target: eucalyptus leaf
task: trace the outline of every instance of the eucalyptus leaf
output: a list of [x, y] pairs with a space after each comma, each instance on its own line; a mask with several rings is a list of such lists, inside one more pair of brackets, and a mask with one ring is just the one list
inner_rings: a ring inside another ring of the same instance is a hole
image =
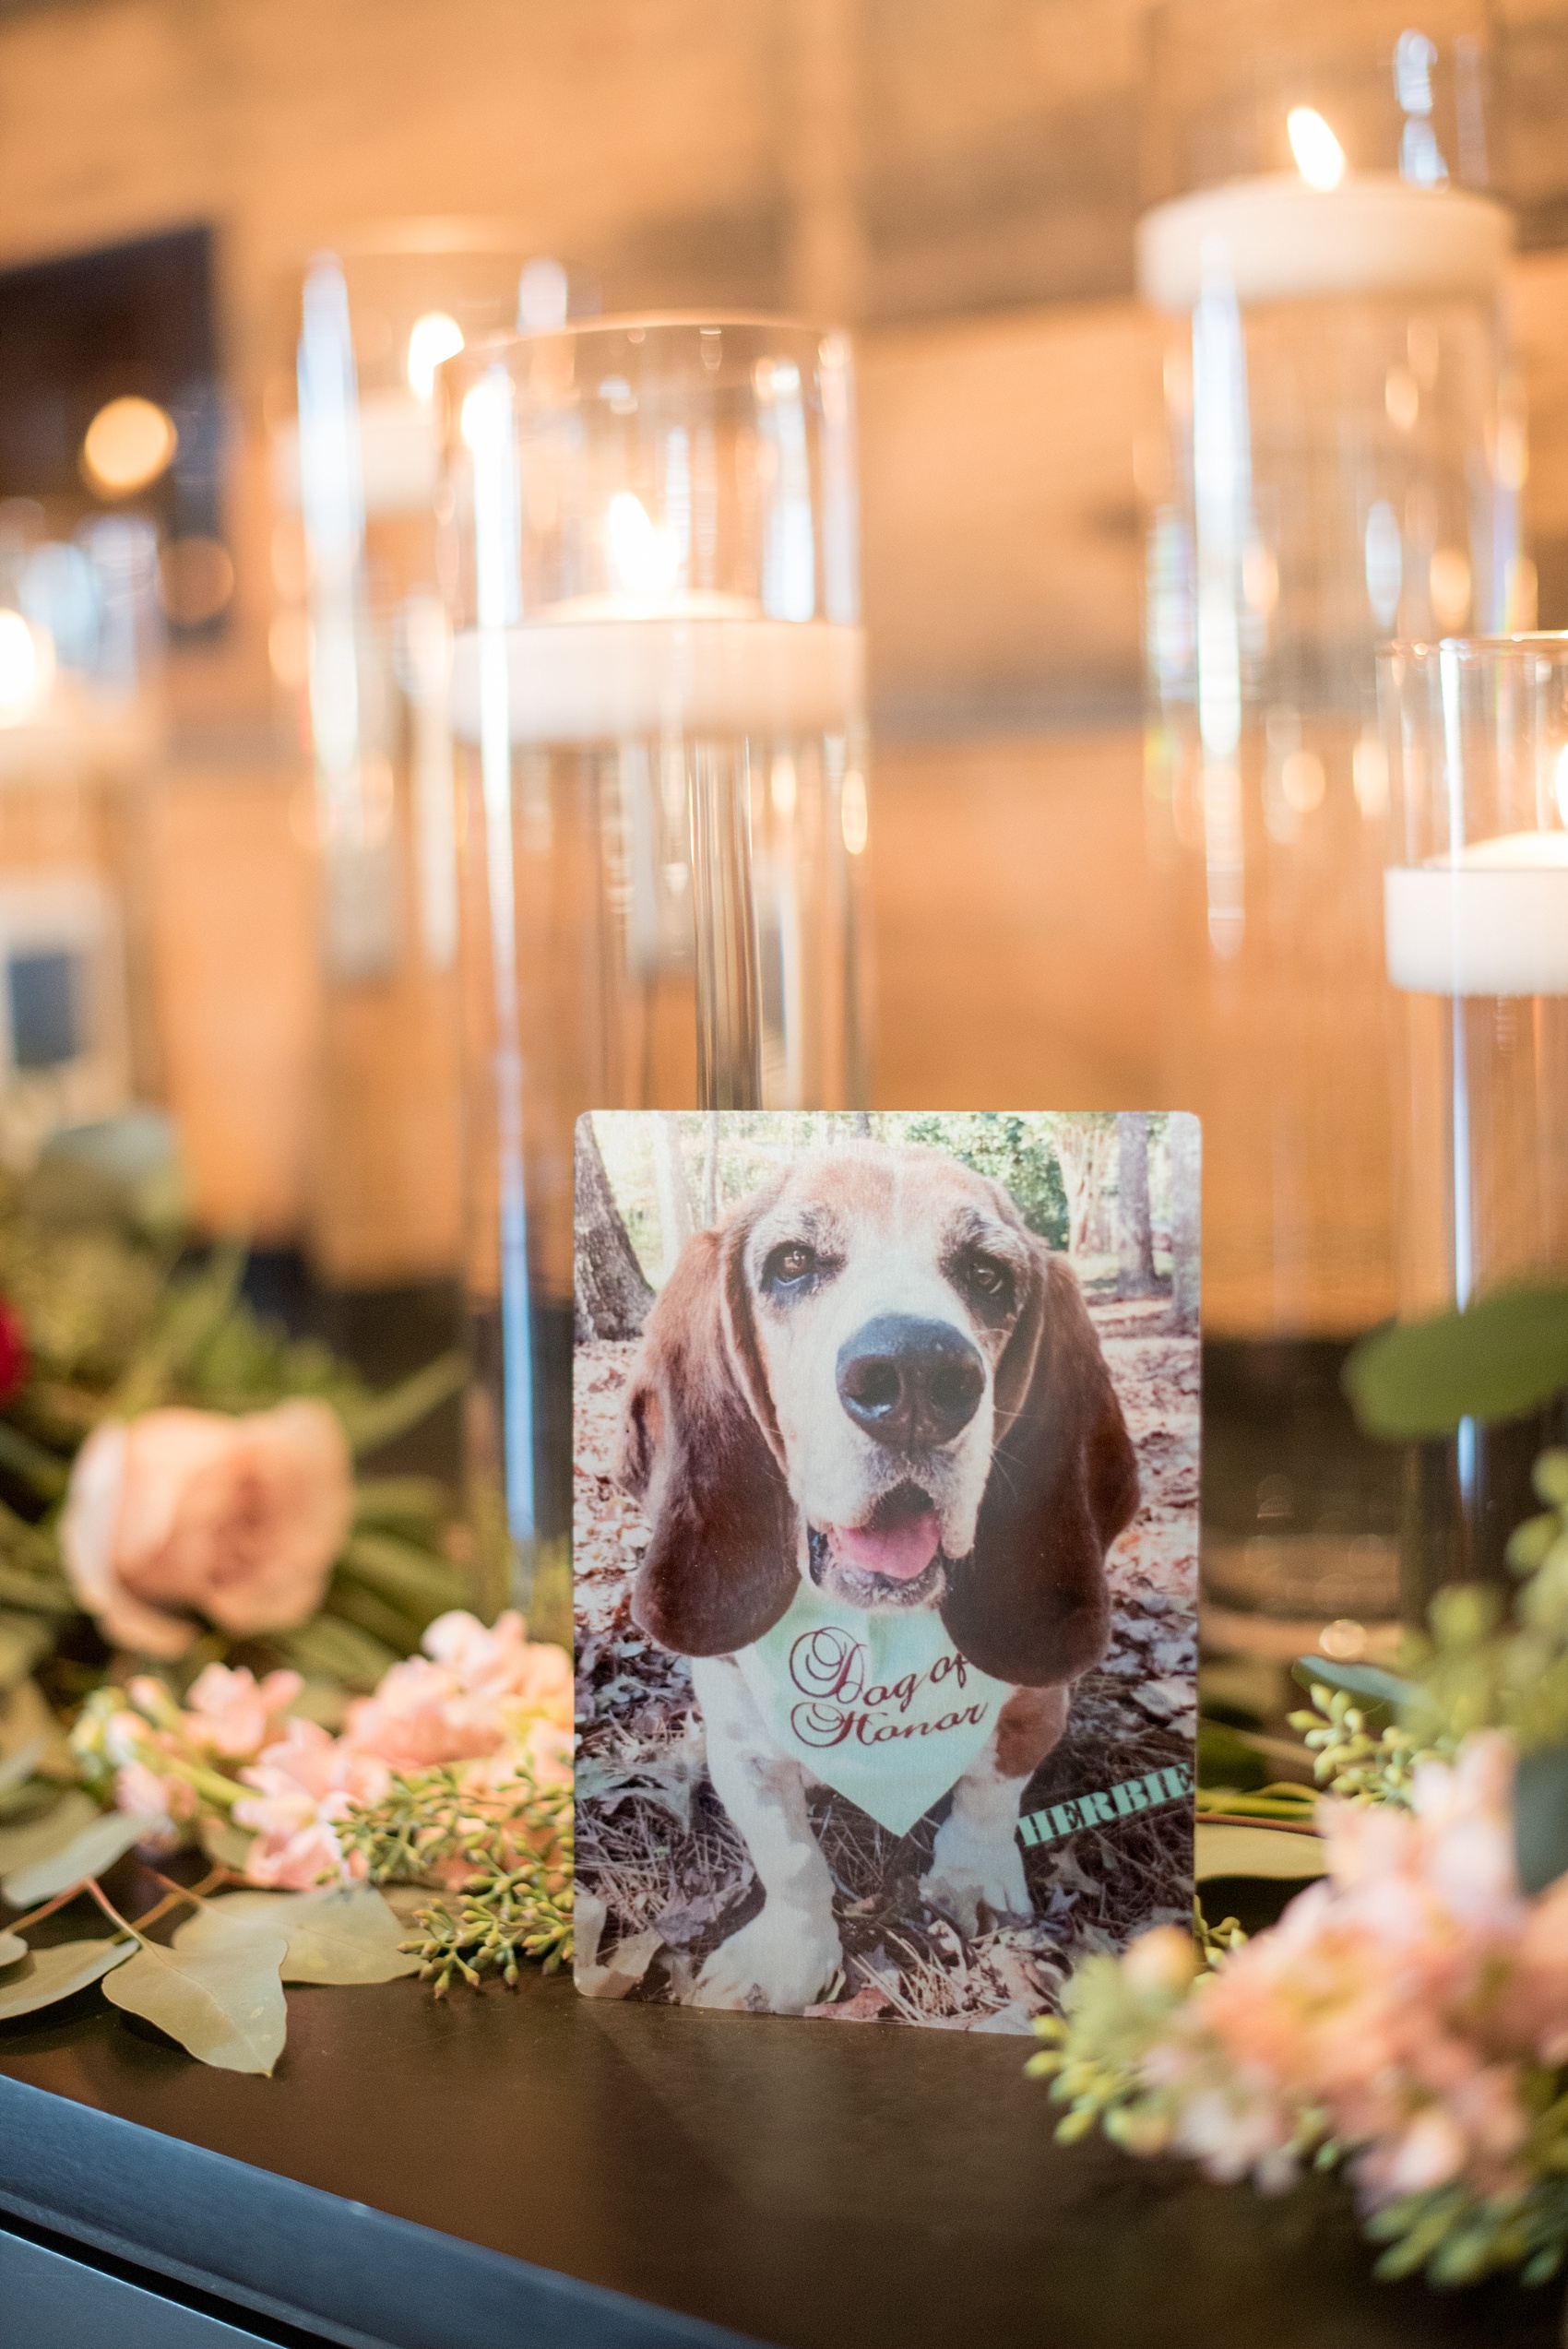
[[68, 1844], [6, 1876], [1, 1888], [12, 1906], [25, 1909], [50, 1899], [77, 1882], [99, 1876], [138, 1842], [164, 1829], [165, 1822], [157, 1815], [115, 1812], [100, 1815]]
[[1323, 1844], [1317, 1836], [1260, 1825], [1208, 1824], [1200, 1821], [1194, 1833], [1194, 1875], [1199, 1881], [1220, 1877], [1243, 1877], [1289, 1880], [1318, 1877], [1327, 1872]]
[[46, 1751], [47, 1740], [41, 1735], [30, 1739], [9, 1756], [0, 1761], [0, 1798], [24, 1785]]
[[107, 1997], [123, 2010], [149, 2021], [201, 2060], [218, 2069], [270, 2075], [284, 2044], [288, 2016], [279, 1970], [288, 1946], [282, 1930], [267, 1932], [234, 1920], [207, 1932], [195, 1946], [183, 1946], [179, 1934], [172, 1949], [144, 1941], [134, 1957], [104, 1984]]
[[35, 1681], [30, 1679], [0, 1697], [0, 1755], [8, 1758], [22, 1747], [42, 1739], [44, 1749], [39, 1764], [44, 1774], [68, 1783], [77, 1775], [75, 1761], [61, 1724]]
[[417, 1370], [397, 1387], [345, 1409], [343, 1416], [350, 1446], [356, 1457], [374, 1452], [418, 1423], [466, 1386], [469, 1367], [466, 1355], [454, 1349]]
[[336, 1680], [352, 1689], [367, 1691], [375, 1689], [390, 1665], [399, 1660], [401, 1652], [347, 1621], [324, 1614], [295, 1631], [278, 1635], [274, 1643], [287, 1660], [309, 1678]]
[[446, 1487], [437, 1479], [418, 1476], [360, 1479], [354, 1493], [354, 1524], [360, 1526], [416, 1526], [431, 1529], [438, 1527], [448, 1514], [452, 1500]]
[[1410, 1700], [1416, 1692], [1413, 1684], [1375, 1666], [1348, 1663], [1319, 1655], [1299, 1657], [1292, 1668], [1292, 1677], [1309, 1692], [1314, 1682], [1360, 1697], [1366, 1705], [1396, 1709]]
[[80, 1602], [63, 1576], [0, 1563], [0, 1601], [9, 1607], [54, 1615], [70, 1615], [82, 1612]]
[[68, 1465], [41, 1444], [37, 1444], [9, 1422], [0, 1418], [0, 1466], [20, 1479], [43, 1501], [57, 1498], [65, 1492], [68, 1479]]
[[405, 1928], [379, 1892], [362, 1885], [345, 1889], [330, 1886], [292, 1894], [244, 1891], [224, 1894], [212, 1900], [174, 1936], [177, 1948], [198, 1947], [215, 1931], [239, 1922], [264, 1931], [282, 1930], [288, 1942], [280, 1975], [283, 1981], [330, 1984], [374, 1984], [418, 1973], [420, 1960], [398, 1947]]
[[30, 1677], [34, 1667], [54, 1647], [55, 1629], [50, 1622], [34, 1614], [0, 1612], [0, 1689], [12, 1687]]
[[12, 1932], [0, 1930], [0, 1969], [9, 1968], [27, 1957], [30, 1953], [28, 1945], [21, 1936]]
[[1515, 1785], [1515, 1826], [1516, 1859], [1521, 1884], [1527, 1894], [1537, 1894], [1568, 1870], [1568, 1747], [1555, 1745], [1523, 1754], [1518, 1762]]
[[1466, 1417], [1491, 1422], [1517, 1417], [1540, 1406], [1568, 1384], [1568, 1288], [1517, 1289], [1481, 1299], [1467, 1309], [1387, 1328], [1358, 1345], [1346, 1364], [1342, 1381], [1360, 1423], [1370, 1433], [1395, 1441], [1433, 1437], [1452, 1432]]
[[406, 1655], [416, 1647], [430, 1613], [427, 1609], [405, 1609], [390, 1603], [339, 1572], [334, 1575], [318, 1620], [352, 1628], [386, 1646], [396, 1655]]
[[30, 1967], [0, 1983], [0, 2022], [18, 2018], [69, 1997], [104, 1976], [131, 1958], [137, 1946], [132, 1938], [113, 1937], [101, 1940], [59, 1943], [32, 1951]]
[[232, 1821], [205, 1817], [199, 1823], [198, 1832], [201, 1847], [210, 1860], [237, 1873], [244, 1872], [256, 1838], [255, 1834], [233, 1824]]
[[99, 1806], [83, 1790], [73, 1788], [65, 1791], [44, 1816], [11, 1828], [0, 1828], [0, 1879], [8, 1879], [10, 1875], [66, 1847], [100, 1816]]
[[386, 1598], [424, 1619], [463, 1605], [468, 1595], [462, 1580], [443, 1558], [385, 1531], [361, 1530], [350, 1536], [340, 1561], [340, 1570], [352, 1575]]

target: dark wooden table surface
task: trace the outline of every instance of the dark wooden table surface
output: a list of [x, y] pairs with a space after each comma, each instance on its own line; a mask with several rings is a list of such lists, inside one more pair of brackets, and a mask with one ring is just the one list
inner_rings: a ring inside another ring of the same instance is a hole
[[1453, 2296], [1373, 2284], [1345, 2194], [1322, 2183], [1274, 2202], [1201, 2182], [1185, 2166], [1135, 2164], [1100, 2144], [1058, 2148], [1045, 2092], [1023, 2078], [1019, 2039], [587, 2003], [564, 1979], [530, 1977], [515, 1995], [498, 1988], [438, 2003], [413, 1980], [371, 1988], [291, 1987], [288, 2049], [272, 2081], [213, 2071], [109, 2008], [99, 1992], [0, 2028], [0, 2212], [182, 2289], [188, 2303], [260, 2314], [262, 2336], [425, 2349], [607, 2349], [741, 2337], [802, 2349], [920, 2349], [937, 2343], [1081, 2349], [1416, 2349], [1472, 2343], [1543, 2349], [1558, 2342], [1562, 2287], [1529, 2295], [1505, 2284]]

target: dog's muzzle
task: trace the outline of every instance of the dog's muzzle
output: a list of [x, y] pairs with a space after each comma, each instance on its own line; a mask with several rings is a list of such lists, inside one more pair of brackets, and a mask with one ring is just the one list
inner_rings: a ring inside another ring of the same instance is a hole
[[880, 1443], [905, 1453], [932, 1451], [954, 1441], [973, 1419], [985, 1390], [985, 1370], [981, 1356], [962, 1332], [947, 1322], [888, 1313], [868, 1322], [840, 1347], [835, 1371], [841, 1406], [855, 1425]]

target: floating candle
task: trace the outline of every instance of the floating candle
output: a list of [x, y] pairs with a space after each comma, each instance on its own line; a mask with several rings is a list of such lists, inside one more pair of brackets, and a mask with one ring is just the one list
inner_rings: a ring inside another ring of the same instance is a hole
[[1385, 946], [1389, 980], [1402, 991], [1468, 997], [1568, 994], [1568, 832], [1518, 832], [1471, 844], [1454, 860], [1432, 860], [1415, 867], [1392, 867], [1384, 874]]
[[479, 740], [484, 656], [504, 647], [508, 729], [512, 742], [581, 742], [682, 732], [691, 735], [841, 733], [863, 706], [864, 637], [858, 626], [714, 615], [713, 605], [731, 606], [737, 599], [692, 596], [688, 607], [671, 615], [668, 602], [655, 610], [621, 598], [596, 597], [556, 607], [557, 615], [501, 632], [464, 631], [455, 643], [450, 705], [454, 732], [469, 741]]
[[1137, 282], [1144, 298], [1168, 313], [1189, 312], [1200, 299], [1206, 276], [1218, 268], [1242, 303], [1306, 297], [1393, 292], [1488, 297], [1496, 291], [1513, 241], [1512, 218], [1502, 205], [1463, 190], [1418, 187], [1390, 174], [1348, 175], [1333, 188], [1316, 188], [1294, 172], [1243, 178], [1173, 199], [1148, 211], [1137, 225]]

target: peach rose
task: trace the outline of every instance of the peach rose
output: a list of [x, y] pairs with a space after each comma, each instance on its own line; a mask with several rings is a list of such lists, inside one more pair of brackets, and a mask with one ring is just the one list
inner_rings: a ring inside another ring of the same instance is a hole
[[62, 1552], [72, 1585], [108, 1639], [118, 1645], [168, 1659], [183, 1654], [197, 1635], [196, 1615], [235, 1637], [298, 1627], [315, 1612], [351, 1518], [352, 1496], [349, 1447], [338, 1417], [323, 1403], [302, 1399], [244, 1418], [177, 1408], [154, 1411], [132, 1422], [105, 1421], [91, 1434], [74, 1465], [61, 1524]]

